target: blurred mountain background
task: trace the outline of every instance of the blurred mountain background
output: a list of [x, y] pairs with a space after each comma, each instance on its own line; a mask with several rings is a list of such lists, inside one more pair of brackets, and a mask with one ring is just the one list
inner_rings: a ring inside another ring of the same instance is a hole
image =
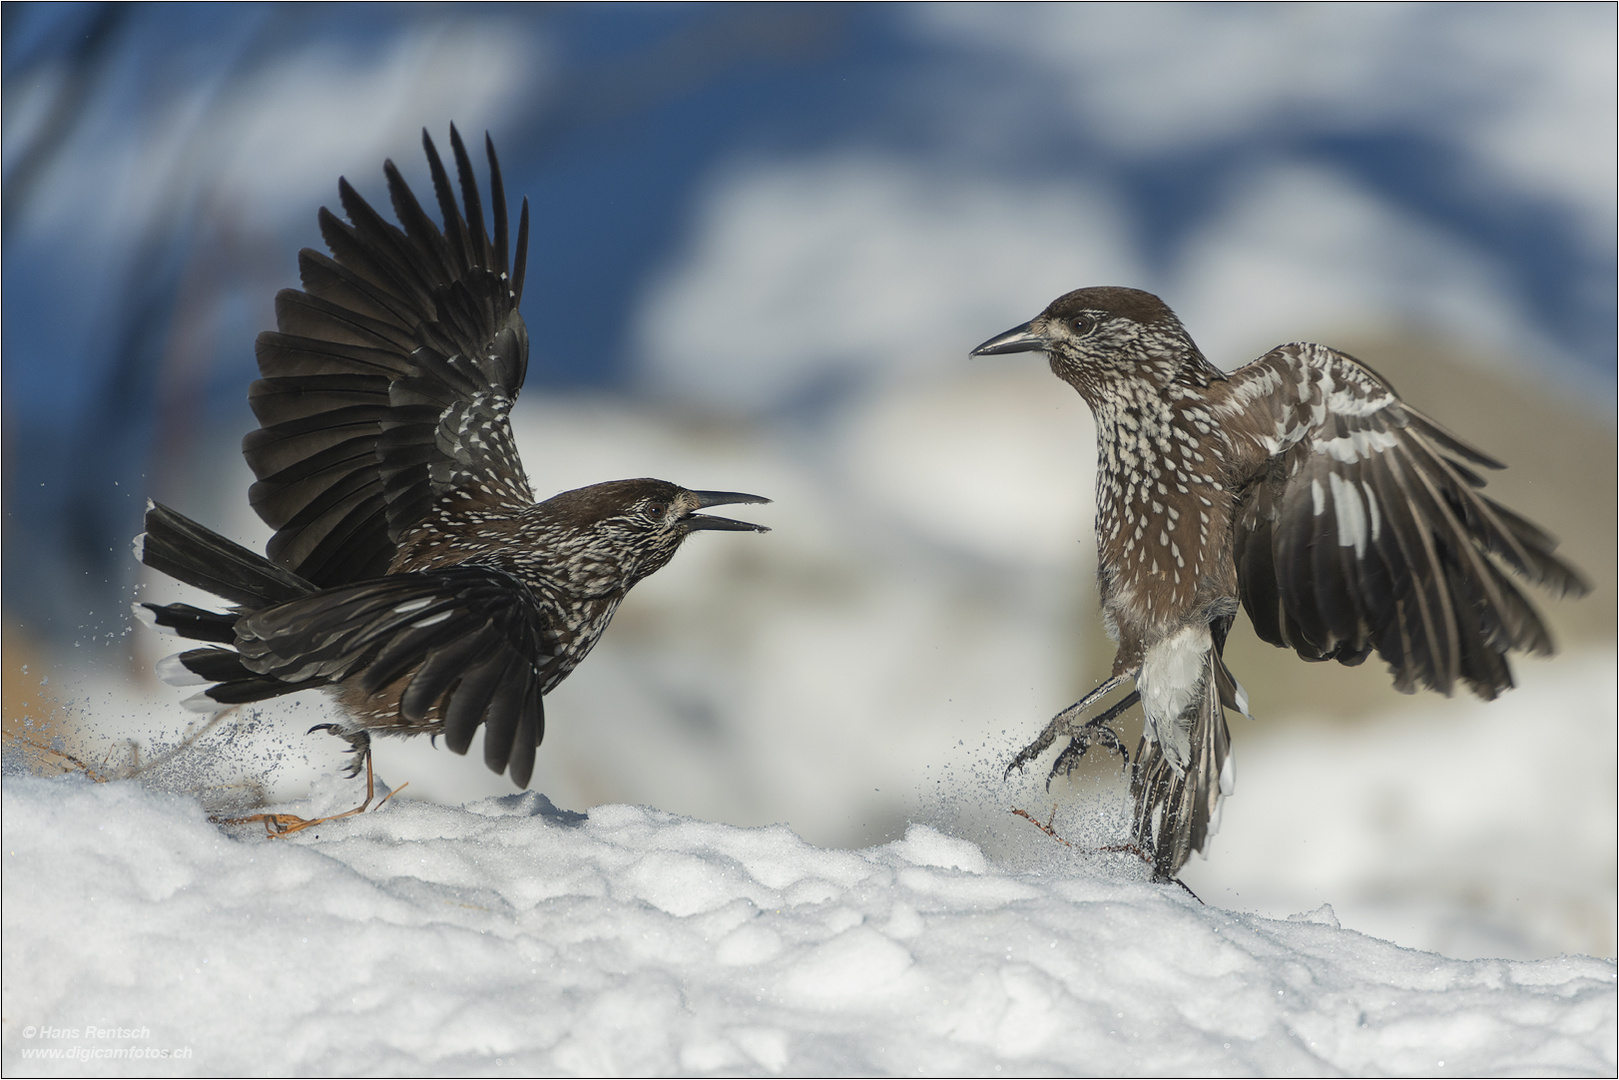
[[[1095, 612], [1092, 429], [1085, 405], [1031, 356], [968, 361], [967, 350], [1081, 284], [1129, 284], [1163, 295], [1214, 362], [1230, 369], [1287, 340], [1320, 340], [1366, 359], [1416, 405], [1512, 468], [1490, 477], [1491, 493], [1552, 531], [1597, 586], [1586, 601], [1543, 604], [1567, 656], [1523, 664], [1522, 705], [1396, 696], [1381, 665], [1307, 665], [1237, 629], [1228, 652], [1259, 719], [1234, 721], [1239, 776], [1251, 758], [1301, 792], [1242, 787], [1232, 803], [1295, 828], [1230, 827], [1187, 879], [1236, 906], [1336, 905], [1348, 924], [1456, 954], [1613, 953], [1615, 532], [1615, 14], [1612, 5], [4, 5], [3, 16], [4, 704], [7, 730], [92, 763], [148, 761], [195, 722], [151, 670], [173, 643], [130, 628], [131, 597], [185, 598], [185, 589], [139, 575], [128, 545], [152, 496], [256, 548], [269, 534], [245, 503], [254, 335], [266, 328], [341, 174], [380, 205], [384, 157], [424, 190], [421, 130], [493, 134], [512, 201], [528, 196], [534, 220], [524, 304], [533, 357], [515, 424], [538, 493], [635, 475], [772, 495], [769, 537], [704, 535], [631, 596], [593, 657], [554, 694], [534, 785], [565, 807], [623, 800], [740, 824], [785, 821], [817, 844], [876, 843], [929, 816], [1004, 847], [1015, 803], [1083, 833], [1118, 786], [1116, 763], [1092, 763], [1075, 784], [998, 776], [1010, 753], [1105, 673], [1112, 653]], [[289, 794], [341, 759], [336, 739], [300, 734], [325, 706], [311, 699], [229, 717], [193, 749]], [[480, 765], [414, 742], [379, 746], [383, 775], [420, 798], [461, 799], [510, 790]], [[1418, 795], [1455, 807], [1499, 806], [1445, 832]], [[1410, 801], [1362, 797], [1380, 783]]]

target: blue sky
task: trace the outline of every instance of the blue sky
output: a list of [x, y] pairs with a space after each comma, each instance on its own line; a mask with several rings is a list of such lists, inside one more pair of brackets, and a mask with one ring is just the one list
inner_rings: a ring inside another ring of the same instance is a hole
[[7, 611], [59, 641], [121, 623], [133, 567], [125, 552], [144, 500], [207, 486], [199, 459], [247, 430], [253, 335], [271, 325], [273, 292], [296, 283], [296, 249], [318, 243], [314, 209], [333, 202], [339, 173], [377, 199], [384, 156], [421, 182], [420, 129], [493, 133], [513, 201], [527, 194], [535, 217], [524, 309], [534, 348], [528, 395], [588, 390], [773, 423], [815, 424], [889, 379], [924, 377], [1069, 288], [1108, 281], [1162, 292], [1220, 364], [1232, 367], [1278, 341], [1366, 325], [1422, 329], [1487, 351], [1611, 415], [1614, 380], [1613, 8], [1609, 5], [439, 6], [6, 5], [4, 33], [4, 387]]

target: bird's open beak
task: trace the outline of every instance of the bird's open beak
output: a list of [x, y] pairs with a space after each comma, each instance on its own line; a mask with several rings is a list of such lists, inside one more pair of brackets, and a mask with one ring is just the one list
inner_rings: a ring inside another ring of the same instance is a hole
[[1021, 352], [1045, 351], [1049, 345], [1044, 336], [1031, 330], [1031, 323], [1025, 323], [988, 340], [971, 351], [970, 355], [974, 357]]
[[[717, 516], [689, 513], [681, 519], [687, 532], [702, 530], [769, 532], [769, 527]], [[692, 491], [698, 502], [698, 508], [707, 508], [712, 506], [745, 503], [762, 504], [772, 502], [768, 498], [744, 493], [715, 491]]]

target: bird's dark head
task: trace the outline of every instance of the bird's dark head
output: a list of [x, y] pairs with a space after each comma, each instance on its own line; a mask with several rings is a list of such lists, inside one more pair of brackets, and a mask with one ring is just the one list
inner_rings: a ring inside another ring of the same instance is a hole
[[1205, 360], [1170, 308], [1154, 295], [1141, 290], [1111, 286], [1079, 289], [1057, 298], [1037, 317], [985, 342], [972, 351], [972, 357], [1031, 351], [1046, 352], [1054, 372], [1081, 392], [1093, 405], [1121, 380], [1146, 380], [1161, 387], [1179, 378], [1220, 378], [1220, 373]]
[[696, 512], [709, 507], [741, 503], [767, 503], [772, 500], [752, 494], [718, 491], [692, 491], [663, 480], [643, 478], [606, 482], [562, 493], [534, 507], [536, 513], [566, 552], [569, 577], [576, 581], [603, 575], [620, 578], [625, 589], [666, 565], [682, 542], [692, 532], [708, 530], [768, 532], [767, 526]]

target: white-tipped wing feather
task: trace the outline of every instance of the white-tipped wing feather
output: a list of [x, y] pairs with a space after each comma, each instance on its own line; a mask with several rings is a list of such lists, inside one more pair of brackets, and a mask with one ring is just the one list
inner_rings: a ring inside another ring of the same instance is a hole
[[499, 508], [526, 507], [533, 499], [509, 429], [508, 414], [526, 376], [527, 336], [519, 309], [528, 224], [525, 200], [518, 227], [514, 269], [509, 269], [505, 197], [492, 144], [488, 148], [495, 235], [489, 239], [470, 158], [452, 126], [451, 137], [464, 214], [431, 139], [423, 137], [444, 229], [430, 220], [391, 162], [384, 165], [393, 208], [404, 228], [389, 223], [344, 181], [339, 188], [347, 223], [323, 208], [319, 223], [332, 257], [307, 249], [299, 254], [304, 290], [283, 290], [276, 302], [278, 330], [261, 334], [256, 347], [262, 379], [254, 384], [249, 397], [261, 426], [244, 440], [244, 452], [258, 479], [249, 496], [260, 516], [277, 531], [268, 548], [271, 559], [323, 588], [385, 574], [403, 536], [445, 498]]
[[1547, 533], [1480, 493], [1484, 480], [1469, 466], [1503, 467], [1400, 400], [1384, 379], [1345, 353], [1302, 342], [1279, 348], [1231, 375], [1227, 394], [1211, 410], [1263, 459], [1257, 474], [1239, 497], [1234, 546], [1244, 605], [1260, 637], [1310, 658], [1358, 663], [1375, 650], [1389, 665], [1401, 691], [1424, 686], [1449, 694], [1460, 680], [1488, 699], [1513, 684], [1504, 654], [1509, 651], [1550, 652], [1552, 642], [1539, 616], [1500, 567], [1559, 593], [1584, 593], [1588, 586], [1554, 554], [1555, 542]]

